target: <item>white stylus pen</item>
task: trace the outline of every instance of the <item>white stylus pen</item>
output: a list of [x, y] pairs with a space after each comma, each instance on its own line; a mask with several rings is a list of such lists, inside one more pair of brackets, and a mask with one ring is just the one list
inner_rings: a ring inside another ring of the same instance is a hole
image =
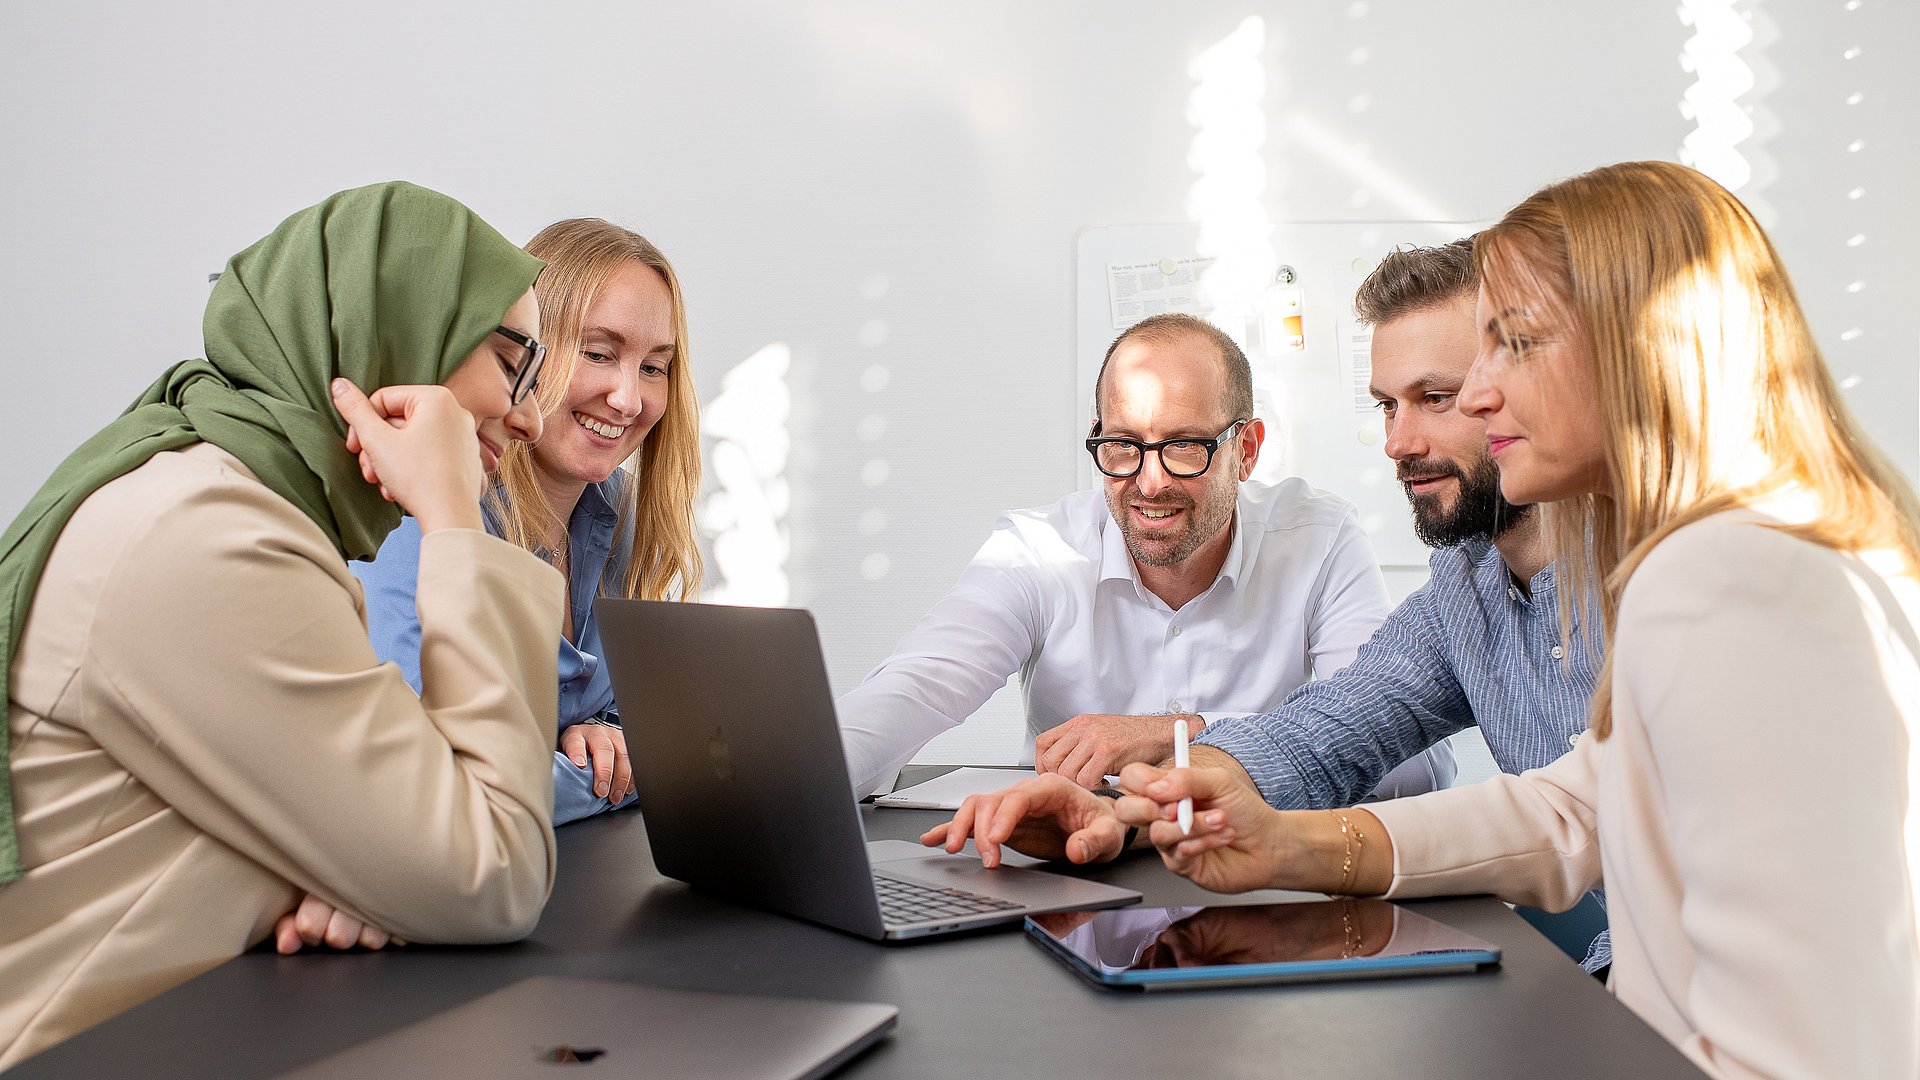
[[[1189, 768], [1189, 749], [1188, 722], [1183, 718], [1177, 718], [1174, 723], [1174, 756], [1173, 763], [1176, 768]], [[1177, 809], [1177, 817], [1183, 836], [1191, 833], [1193, 803], [1191, 797], [1184, 797], [1179, 802]]]

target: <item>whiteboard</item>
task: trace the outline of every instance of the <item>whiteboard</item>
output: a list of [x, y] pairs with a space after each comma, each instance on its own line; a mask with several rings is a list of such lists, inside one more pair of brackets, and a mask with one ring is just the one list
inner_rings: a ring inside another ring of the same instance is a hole
[[[1436, 244], [1471, 234], [1482, 226], [1471, 222], [1278, 223], [1273, 226], [1273, 246], [1281, 265], [1292, 269], [1292, 285], [1276, 285], [1263, 300], [1266, 311], [1220, 327], [1244, 346], [1253, 370], [1255, 412], [1266, 424], [1268, 435], [1252, 478], [1270, 483], [1292, 475], [1353, 502], [1383, 567], [1426, 567], [1428, 551], [1413, 534], [1406, 498], [1384, 453], [1382, 419], [1367, 392], [1371, 336], [1351, 316], [1352, 294], [1381, 258], [1397, 244]], [[1182, 305], [1186, 282], [1197, 270], [1199, 227], [1193, 224], [1098, 226], [1081, 231], [1077, 243], [1077, 403], [1090, 420], [1095, 380], [1107, 348], [1125, 325], [1157, 310], [1199, 310]], [[1301, 332], [1297, 341], [1275, 330], [1274, 313], [1297, 300]], [[1082, 485], [1099, 484], [1089, 456], [1079, 455]]]

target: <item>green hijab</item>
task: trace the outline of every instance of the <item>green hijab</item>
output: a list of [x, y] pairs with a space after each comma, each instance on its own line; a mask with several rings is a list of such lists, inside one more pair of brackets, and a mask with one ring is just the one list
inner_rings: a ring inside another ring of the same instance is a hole
[[287, 219], [268, 236], [231, 259], [214, 288], [202, 323], [206, 356], [170, 367], [128, 410], [81, 446], [58, 467], [0, 540], [0, 765], [0, 885], [22, 875], [8, 761], [10, 669], [41, 574], [57, 539], [77, 507], [100, 487], [138, 467], [155, 454], [207, 441], [237, 456], [262, 482], [302, 511], [334, 541], [344, 559], [370, 559], [402, 514], [366, 483], [344, 445], [345, 425], [331, 404], [330, 382], [343, 375], [368, 392], [383, 385], [443, 383], [487, 337], [544, 266], [453, 199], [396, 181], [342, 192]]

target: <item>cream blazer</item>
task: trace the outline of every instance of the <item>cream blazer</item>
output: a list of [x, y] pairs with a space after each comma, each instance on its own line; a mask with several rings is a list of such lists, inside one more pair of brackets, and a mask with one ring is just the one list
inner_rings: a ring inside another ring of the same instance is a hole
[[367, 640], [362, 589], [323, 532], [222, 449], [205, 444], [160, 455], [91, 495], [61, 534], [40, 584], [11, 672], [12, 786], [26, 876], [0, 889], [0, 1065], [4, 1068], [253, 947], [307, 891], [414, 942], [494, 942], [522, 937], [532, 929], [552, 882], [551, 766], [562, 587], [558, 573], [531, 555], [475, 529], [437, 531], [424, 542], [419, 591], [425, 697], [415, 697], [395, 666], [378, 662]]
[[1920, 587], [1897, 567], [1843, 554], [1766, 527], [1761, 513], [1740, 511], [1715, 516], [1675, 532], [1644, 560], [1625, 590], [1613, 644], [1613, 733], [1603, 741], [1584, 735], [1572, 752], [1545, 768], [1414, 799], [1371, 805], [1395, 844], [1395, 898], [1490, 890], [1512, 901], [1563, 910], [1605, 879], [1613, 937], [1612, 988], [1619, 998], [1711, 1075], [1911, 1080], [1920, 1073], [1920, 946], [1915, 913], [1920, 714]]

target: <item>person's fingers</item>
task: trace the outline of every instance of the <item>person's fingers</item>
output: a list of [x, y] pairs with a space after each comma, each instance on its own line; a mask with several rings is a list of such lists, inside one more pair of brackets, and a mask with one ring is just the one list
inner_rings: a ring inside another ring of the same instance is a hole
[[303, 943], [310, 947], [316, 947], [323, 943], [328, 923], [334, 913], [332, 906], [310, 894], [305, 896], [295, 913], [295, 927]]
[[302, 949], [303, 942], [297, 928], [294, 913], [290, 912], [280, 916], [276, 923], [274, 932], [276, 951], [282, 955], [294, 955]]
[[973, 817], [981, 796], [971, 795], [964, 799], [952, 818], [946, 825], [943, 846], [948, 853], [958, 853], [972, 833]]
[[1078, 786], [1091, 790], [1103, 786], [1110, 767], [1110, 761], [1097, 756], [1092, 758], [1073, 775]]
[[614, 750], [614, 764], [610, 799], [616, 803], [624, 799], [629, 792], [633, 790], [631, 761], [623, 740], [616, 735], [611, 738]]
[[1091, 733], [1082, 738], [1060, 764], [1057, 773], [1083, 787], [1099, 787], [1099, 776], [1095, 776], [1095, 782], [1089, 785], [1083, 779], [1090, 768], [1097, 768], [1102, 762], [1105, 749], [1105, 739], [1096, 734]]
[[997, 847], [980, 836], [986, 828], [999, 801], [997, 794], [969, 796], [951, 824], [944, 849], [951, 854], [960, 853], [969, 838], [973, 839], [983, 865], [990, 868], [999, 864], [999, 852]]
[[593, 768], [593, 789], [597, 795], [604, 797], [609, 794], [614, 765], [612, 746], [603, 729], [598, 725], [577, 725], [591, 728], [586, 737]]
[[1137, 795], [1126, 795], [1114, 801], [1113, 811], [1116, 819], [1125, 825], [1135, 827], [1145, 827], [1160, 819], [1161, 804], [1153, 799]]
[[384, 930], [370, 924], [363, 924], [358, 939], [358, 944], [363, 948], [371, 950], [378, 950], [383, 948], [389, 943], [390, 935]]
[[1065, 845], [1069, 861], [1078, 864], [1084, 864], [1120, 854], [1120, 847], [1124, 837], [1124, 831], [1116, 818], [1099, 818], [1072, 834]]
[[1123, 767], [1120, 773], [1121, 786], [1128, 790], [1138, 792], [1145, 791], [1147, 786], [1165, 776], [1167, 772], [1153, 765], [1142, 762], [1136, 762]]
[[376, 388], [367, 398], [370, 413], [381, 421], [384, 427], [397, 428], [403, 427], [406, 419], [432, 392], [441, 388], [436, 386], [398, 384]]
[[367, 483], [376, 485], [380, 483], [375, 465], [369, 453], [363, 452], [358, 452], [358, 460], [363, 477]]
[[350, 948], [358, 941], [363, 925], [360, 921], [336, 909], [329, 920], [324, 937], [325, 943], [330, 947], [342, 950]]
[[[363, 392], [348, 379], [336, 377], [330, 386], [335, 407], [351, 428], [364, 431], [377, 424], [384, 424], [384, 419]], [[367, 437], [363, 432], [362, 439]]]
[[929, 847], [944, 846], [951, 823], [947, 822], [935, 826], [922, 834], [919, 839], [922, 844]]
[[1237, 836], [1229, 829], [1202, 837], [1183, 837], [1174, 847], [1183, 858], [1196, 858], [1210, 851], [1230, 845]]
[[1036, 759], [1046, 754], [1046, 750], [1066, 734], [1065, 725], [1059, 725], [1038, 734], [1035, 739]]
[[983, 840], [996, 846], [1007, 842], [1012, 836], [1015, 829], [1027, 818], [1034, 808], [1032, 800], [1026, 791], [1016, 787], [1003, 793], [981, 835], [977, 834], [975, 838], [976, 846], [981, 846]]
[[1064, 732], [1061, 736], [1053, 741], [1044, 753], [1036, 751], [1036, 772], [1043, 774], [1061, 772], [1063, 764], [1078, 745], [1084, 741], [1086, 737], [1082, 732]]
[[558, 746], [561, 752], [577, 767], [585, 767], [588, 763], [585, 734], [583, 728], [590, 725], [575, 724], [564, 729], [561, 733]]
[[361, 454], [362, 450], [359, 437], [355, 428], [348, 426], [345, 443], [347, 451], [351, 454], [357, 455]]

